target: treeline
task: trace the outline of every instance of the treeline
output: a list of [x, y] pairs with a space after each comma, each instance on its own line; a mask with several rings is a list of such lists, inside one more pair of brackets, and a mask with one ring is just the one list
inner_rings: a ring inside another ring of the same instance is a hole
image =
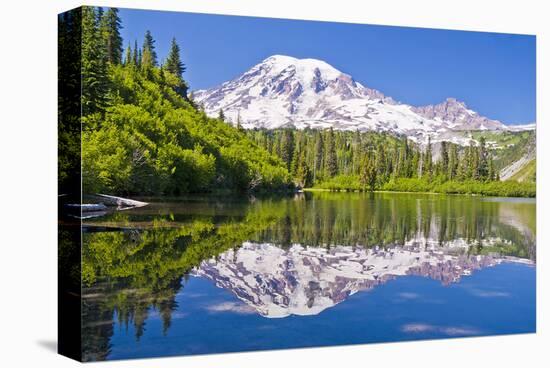
[[280, 157], [293, 177], [296, 184], [302, 187], [321, 186], [325, 183], [334, 182], [349, 182], [353, 189], [374, 190], [382, 188], [385, 184], [400, 178], [413, 178], [424, 179], [429, 182], [464, 181], [490, 182], [499, 180], [499, 174], [495, 168], [492, 156], [483, 137], [479, 140], [479, 144], [472, 144], [466, 148], [447, 142], [440, 142], [439, 159], [435, 160], [434, 149], [430, 139], [424, 149], [404, 137], [396, 137], [385, 133], [337, 131], [331, 130], [306, 130], [282, 129], [280, 130], [254, 130], [246, 132], [259, 146]]
[[[106, 12], [101, 8], [84, 6], [82, 10], [82, 103], [83, 115], [87, 116], [96, 113], [104, 113], [107, 107], [118, 102], [113, 94], [116, 90], [117, 84], [113, 82], [109, 72], [110, 67], [118, 65], [132, 66], [141, 71], [148, 76], [153, 72], [153, 68], [159, 68], [158, 59], [155, 48], [155, 41], [148, 29], [145, 34], [142, 46], [135, 40], [133, 49], [129, 43], [123, 56], [123, 42], [120, 32], [122, 25], [117, 8], [108, 8]], [[160, 66], [161, 76], [171, 78], [170, 84], [182, 97], [186, 98], [187, 85], [182, 76], [185, 69], [180, 56], [180, 47], [173, 37], [169, 54], [164, 63]]]
[[[290, 177], [281, 160], [255, 144], [242, 132], [218, 119], [208, 118], [187, 96], [188, 85], [183, 76], [186, 69], [181, 58], [181, 48], [173, 38], [167, 59], [159, 61], [153, 36], [148, 30], [140, 46], [135, 40], [123, 50], [123, 41], [120, 32], [122, 25], [117, 8], [82, 7], [82, 53], [81, 57], [82, 89], [82, 185], [85, 193], [102, 192], [126, 195], [177, 195], [188, 192], [199, 192], [221, 189], [242, 191], [253, 190], [286, 190], [292, 188]], [[65, 29], [61, 23], [60, 32]]]

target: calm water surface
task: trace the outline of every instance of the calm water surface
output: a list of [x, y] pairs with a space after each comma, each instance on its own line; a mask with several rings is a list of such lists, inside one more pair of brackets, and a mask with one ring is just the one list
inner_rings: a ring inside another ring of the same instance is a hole
[[83, 335], [85, 361], [270, 349], [535, 332], [535, 200], [406, 194], [307, 193], [289, 197], [193, 197], [171, 201], [150, 199], [150, 206], [86, 220], [83, 249]]

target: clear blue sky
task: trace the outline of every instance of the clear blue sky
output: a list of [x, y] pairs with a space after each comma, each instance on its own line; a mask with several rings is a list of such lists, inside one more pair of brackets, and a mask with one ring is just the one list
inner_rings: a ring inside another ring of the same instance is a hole
[[145, 31], [149, 29], [156, 41], [157, 54], [160, 60], [166, 58], [171, 38], [175, 36], [182, 49], [182, 58], [188, 69], [184, 75], [193, 90], [212, 87], [237, 76], [270, 55], [280, 54], [303, 58], [314, 58], [324, 60], [368, 87], [375, 88], [399, 101], [417, 106], [438, 103], [451, 96], [466, 102], [469, 107], [490, 118], [500, 120], [505, 123], [527, 123], [535, 121], [536, 42], [534, 36], [397, 27], [245, 17], [139, 10], [119, 9], [123, 24], [122, 34], [126, 45], [136, 39], [141, 44]]

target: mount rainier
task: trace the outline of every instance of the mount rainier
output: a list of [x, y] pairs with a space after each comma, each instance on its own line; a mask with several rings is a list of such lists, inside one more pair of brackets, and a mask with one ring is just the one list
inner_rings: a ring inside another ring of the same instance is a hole
[[496, 120], [489, 119], [468, 108], [464, 103], [450, 97], [440, 104], [416, 107], [398, 102], [377, 90], [369, 88], [354, 80], [351, 76], [340, 71], [323, 61], [314, 59], [298, 59], [290, 56], [274, 55], [264, 60], [236, 78], [211, 89], [194, 91], [193, 99], [202, 106], [208, 115], [217, 116], [222, 109], [227, 121], [233, 124], [239, 123], [246, 129], [261, 128], [272, 129], [286, 127], [293, 127], [298, 129], [313, 128], [322, 129], [331, 127], [338, 130], [378, 131], [407, 136], [414, 141], [421, 143], [425, 142], [429, 136], [435, 141], [446, 140], [465, 145], [464, 135], [458, 135], [453, 133], [478, 130], [493, 131], [505, 131], [514, 129]]
[[[397, 246], [386, 249], [343, 246], [334, 246], [329, 249], [324, 247], [307, 247], [296, 243], [287, 249], [282, 249], [274, 244], [246, 242], [239, 248], [227, 251], [214, 258], [204, 261], [192, 271], [192, 275], [206, 278], [214, 281], [216, 285], [231, 292], [262, 316], [270, 318], [280, 318], [292, 315], [315, 315], [343, 301], [355, 293], [366, 290], [370, 290], [400, 276], [413, 275], [428, 277], [441, 282], [445, 285], [458, 281], [461, 277], [468, 276], [477, 270], [505, 262], [532, 264], [530, 260], [508, 257], [507, 258], [489, 255], [467, 255], [468, 243], [465, 239], [459, 239], [446, 243], [442, 250], [438, 240], [412, 239], [404, 246]], [[484, 245], [490, 246], [501, 239], [486, 239]]]

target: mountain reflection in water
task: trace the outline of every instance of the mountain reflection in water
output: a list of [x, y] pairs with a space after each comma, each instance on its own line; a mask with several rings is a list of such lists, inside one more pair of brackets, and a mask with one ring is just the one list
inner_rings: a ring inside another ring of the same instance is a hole
[[[148, 321], [162, 320], [159, 329], [165, 350], [161, 355], [194, 353], [169, 336], [174, 321], [194, 309], [209, 311], [192, 298], [186, 298], [186, 289], [194, 277], [210, 281], [240, 300], [240, 311], [246, 310], [260, 317], [319, 316], [356, 293], [377, 288], [397, 278], [420, 276], [436, 280], [444, 287], [484, 268], [505, 263], [535, 266], [535, 202], [531, 200], [488, 199], [460, 196], [442, 196], [410, 194], [307, 193], [288, 198], [195, 197], [171, 202], [159, 202], [149, 199], [150, 206], [89, 220], [84, 223], [82, 258], [82, 311], [84, 360], [103, 360], [118, 357], [155, 356], [161, 354], [147, 351], [150, 342], [139, 345], [141, 339], [157, 331], [146, 328]], [[233, 348], [205, 348], [200, 352], [213, 352], [247, 350], [246, 342], [236, 340]], [[126, 355], [117, 350], [123, 337], [132, 334], [135, 338]], [[206, 314], [199, 317], [205, 328], [218, 328], [219, 321]], [[256, 323], [243, 321], [242, 330], [253, 329]], [[273, 344], [266, 342], [263, 347], [280, 346], [273, 335]], [[175, 329], [176, 337], [185, 332]], [[523, 287], [534, 289], [534, 284]]]
[[531, 264], [531, 261], [512, 257], [501, 257], [494, 255], [468, 255], [468, 245], [462, 239], [440, 249], [433, 245], [419, 245], [414, 242], [405, 246], [382, 249], [378, 247], [367, 249], [359, 247], [337, 246], [328, 249], [324, 248], [304, 247], [296, 243], [288, 249], [283, 249], [272, 244], [261, 244], [246, 242], [236, 250], [230, 250], [208, 261], [204, 261], [192, 274], [210, 279], [218, 286], [230, 291], [265, 317], [285, 317], [291, 315], [314, 315], [343, 301], [350, 295], [360, 291], [371, 289], [399, 276], [410, 275], [424, 276], [440, 281], [445, 285], [459, 280], [462, 276], [469, 275], [475, 270], [496, 265], [504, 261]]

